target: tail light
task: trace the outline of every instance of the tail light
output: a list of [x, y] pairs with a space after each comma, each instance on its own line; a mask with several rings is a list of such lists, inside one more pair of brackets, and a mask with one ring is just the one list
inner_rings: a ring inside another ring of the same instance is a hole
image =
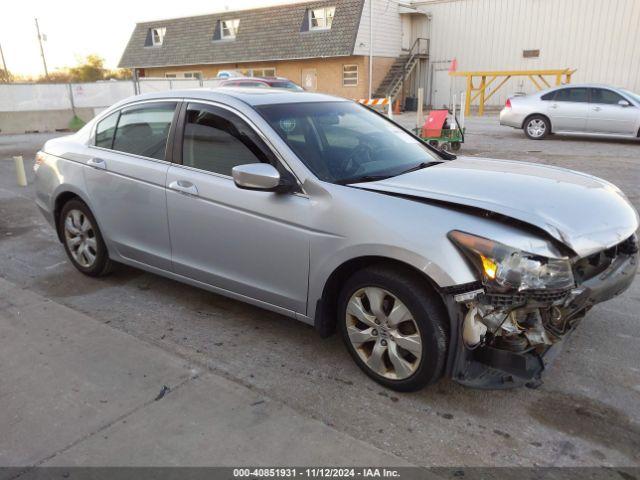
[[505, 108], [510, 109], [511, 109], [512, 106], [511, 103], [510, 99], [507, 99], [505, 104]]

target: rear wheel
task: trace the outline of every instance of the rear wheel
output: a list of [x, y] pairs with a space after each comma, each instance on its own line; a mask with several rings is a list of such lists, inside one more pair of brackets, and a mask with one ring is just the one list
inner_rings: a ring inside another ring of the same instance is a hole
[[88, 276], [99, 276], [108, 274], [113, 264], [109, 258], [107, 249], [94, 217], [87, 205], [80, 200], [75, 199], [67, 202], [63, 207], [60, 214], [59, 223], [65, 250], [74, 267]]
[[530, 139], [538, 140], [544, 138], [551, 133], [550, 125], [548, 120], [544, 116], [540, 115], [533, 115], [526, 120], [525, 124], [524, 129], [526, 136]]
[[381, 266], [368, 268], [358, 272], [349, 279], [342, 290], [339, 301], [339, 321], [343, 338], [348, 350], [360, 368], [375, 381], [389, 388], [400, 391], [415, 391], [438, 380], [443, 372], [448, 342], [447, 331], [447, 317], [431, 290], [422, 278], [396, 269]]

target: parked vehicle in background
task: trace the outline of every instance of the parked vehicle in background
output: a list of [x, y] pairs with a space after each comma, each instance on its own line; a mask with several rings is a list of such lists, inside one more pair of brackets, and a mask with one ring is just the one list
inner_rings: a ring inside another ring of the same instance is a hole
[[176, 91], [129, 98], [103, 112], [75, 134], [47, 142], [36, 158], [36, 203], [57, 233], [74, 267], [90, 277], [106, 274], [113, 262], [120, 262], [284, 314], [315, 326], [323, 337], [339, 330], [351, 355], [365, 373], [383, 385], [398, 390], [415, 390], [446, 375], [467, 386], [497, 388], [539, 384], [544, 368], [592, 306], [624, 292], [635, 278], [638, 259], [638, 214], [621, 191], [605, 180], [559, 168], [511, 161], [459, 157], [436, 150], [384, 116], [354, 102], [331, 96], [272, 89], [223, 88]]
[[268, 88], [276, 88], [285, 89], [293, 91], [304, 91], [303, 88], [291, 81], [283, 77], [243, 77], [241, 78], [230, 78], [232, 79], [222, 81], [219, 86], [224, 87], [245, 87]]
[[500, 114], [500, 124], [524, 130], [528, 138], [539, 140], [552, 133], [567, 134], [584, 134], [598, 136], [609, 136], [635, 138], [640, 137], [640, 95], [626, 90], [605, 85], [568, 85], [539, 92], [531, 95], [511, 97], [506, 103]]

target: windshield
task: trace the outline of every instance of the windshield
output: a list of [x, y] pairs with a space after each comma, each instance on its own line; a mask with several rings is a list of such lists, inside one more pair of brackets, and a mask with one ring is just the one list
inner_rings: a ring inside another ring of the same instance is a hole
[[640, 94], [632, 92], [628, 90], [624, 89], [622, 89], [622, 93], [623, 92], [632, 98], [635, 102], [640, 103]]
[[258, 106], [257, 110], [313, 173], [322, 180], [335, 183], [355, 183], [359, 181], [371, 181], [398, 175], [411, 170], [424, 167], [441, 160], [417, 139], [386, 119], [357, 104], [349, 102], [315, 102], [268, 105]]

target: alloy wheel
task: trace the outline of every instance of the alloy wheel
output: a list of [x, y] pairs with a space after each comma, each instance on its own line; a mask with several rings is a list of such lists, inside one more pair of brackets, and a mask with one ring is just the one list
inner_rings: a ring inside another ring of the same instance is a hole
[[67, 214], [64, 223], [64, 237], [70, 253], [73, 259], [81, 266], [85, 268], [90, 268], [95, 263], [97, 255], [97, 241], [94, 228], [88, 217], [81, 211], [77, 209], [72, 209]]
[[375, 373], [388, 379], [403, 380], [414, 374], [418, 368], [422, 357], [422, 342], [417, 324], [409, 310], [401, 300], [385, 289], [371, 286], [357, 290], [348, 301], [346, 312], [346, 322], [348, 338], [361, 360]]
[[546, 132], [546, 123], [541, 119], [532, 119], [527, 126], [527, 131], [529, 135], [535, 138], [539, 138], [543, 136]]

